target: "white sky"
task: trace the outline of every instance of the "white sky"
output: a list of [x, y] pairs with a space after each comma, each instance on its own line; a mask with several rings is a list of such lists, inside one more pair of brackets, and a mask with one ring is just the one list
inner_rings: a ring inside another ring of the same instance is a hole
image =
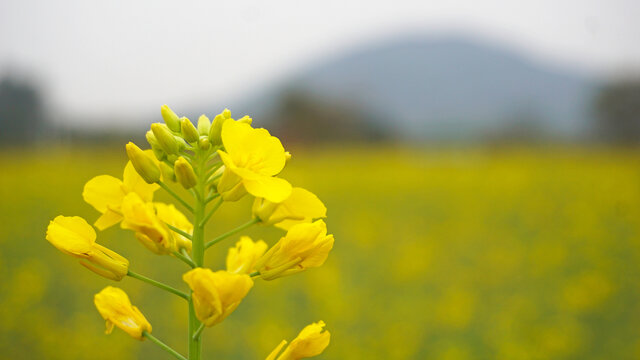
[[180, 113], [180, 108], [214, 99], [218, 102], [237, 98], [248, 91], [284, 76], [290, 71], [357, 46], [406, 33], [462, 32], [505, 43], [541, 61], [558, 63], [601, 74], [612, 74], [624, 69], [638, 70], [640, 66], [640, 0], [475, 1], [339, 1], [172, 1], [0, 0], [0, 73], [20, 69], [35, 73], [45, 84], [50, 104], [63, 113], [144, 116], [159, 113], [159, 106], [167, 102]]

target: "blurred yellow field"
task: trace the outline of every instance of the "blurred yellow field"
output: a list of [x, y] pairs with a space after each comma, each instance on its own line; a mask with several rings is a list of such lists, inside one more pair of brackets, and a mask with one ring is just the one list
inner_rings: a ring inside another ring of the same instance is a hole
[[[206, 358], [263, 359], [283, 338], [292, 338], [305, 324], [324, 319], [333, 340], [320, 359], [628, 359], [640, 356], [640, 185], [640, 152], [584, 149], [442, 149], [375, 147], [296, 149], [284, 175], [295, 185], [311, 189], [328, 205], [328, 228], [337, 240], [325, 266], [273, 281], [258, 281], [233, 316], [204, 334]], [[120, 175], [127, 158], [121, 145], [98, 148], [62, 148], [0, 153], [1, 228], [0, 240], [0, 359], [162, 359], [168, 357], [147, 340], [141, 345], [122, 332], [104, 335], [104, 324], [93, 305], [93, 294], [112, 282], [92, 274], [54, 249], [44, 238], [47, 222], [58, 214], [82, 216], [93, 222], [97, 213], [81, 199], [83, 183], [97, 174]], [[126, 277], [120, 285], [153, 324], [155, 334], [179, 350], [186, 348], [185, 302]], [[173, 258], [151, 254], [128, 233], [112, 228], [98, 234], [98, 241], [133, 260], [130, 269], [186, 290], [179, 274], [187, 268]], [[211, 237], [240, 225], [250, 216], [250, 198], [233, 204], [225, 203], [207, 230]], [[217, 245], [207, 256], [207, 266], [222, 269], [227, 248], [237, 242], [237, 236]], [[271, 245], [284, 233], [274, 228], [253, 228], [246, 233]], [[158, 192], [160, 202], [170, 198]]]

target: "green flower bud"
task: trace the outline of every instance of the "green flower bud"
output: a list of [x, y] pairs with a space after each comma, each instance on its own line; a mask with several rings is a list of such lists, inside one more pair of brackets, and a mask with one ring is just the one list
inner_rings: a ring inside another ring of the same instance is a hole
[[161, 161], [162, 160], [167, 156], [161, 148], [155, 136], [151, 130], [150, 130], [146, 132], [146, 138], [151, 147], [152, 150], [156, 158]]
[[137, 172], [144, 180], [146, 182], [150, 184], [158, 182], [160, 179], [161, 174], [158, 166], [154, 160], [148, 156], [137, 146], [134, 143], [130, 142], [126, 145], [126, 151], [129, 158], [132, 164]]
[[165, 122], [165, 123], [169, 128], [170, 129], [175, 132], [180, 132], [180, 121], [178, 116], [165, 104], [166, 105], [162, 105], [161, 110], [161, 114]]
[[214, 119], [210, 129], [209, 136], [210, 142], [214, 145], [222, 145], [221, 134], [222, 127], [224, 122], [229, 120], [222, 115], [224, 114], [218, 114]]
[[174, 170], [177, 181], [186, 189], [191, 188], [195, 186], [197, 182], [197, 178], [195, 173], [191, 165], [184, 157], [180, 156], [176, 161], [174, 165]]
[[246, 115], [241, 118], [237, 120], [237, 122], [244, 123], [251, 125], [252, 123], [252, 118]]
[[210, 142], [207, 136], [201, 136], [198, 142], [198, 145], [200, 149], [204, 150], [208, 150], [210, 147]]
[[198, 131], [200, 135], [208, 136], [210, 129], [211, 123], [208, 117], [203, 114], [199, 117], [197, 125]]
[[178, 142], [173, 134], [166, 125], [159, 123], [153, 123], [151, 126], [151, 130], [155, 136], [160, 147], [165, 152], [169, 155], [178, 153], [180, 146]]
[[160, 165], [160, 170], [162, 174], [163, 179], [173, 181], [171, 182], [176, 182], [176, 179], [174, 170], [173, 166], [170, 165], [166, 162], [161, 160]]
[[181, 121], [181, 131], [184, 138], [187, 142], [191, 143], [195, 142], [199, 139], [199, 135], [198, 131], [188, 118], [182, 116]]

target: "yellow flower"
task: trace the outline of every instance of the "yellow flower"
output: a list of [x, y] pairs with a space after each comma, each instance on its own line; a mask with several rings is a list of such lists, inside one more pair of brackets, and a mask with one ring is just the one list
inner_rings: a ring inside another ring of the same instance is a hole
[[257, 260], [264, 254], [267, 249], [267, 245], [264, 241], [260, 240], [254, 243], [251, 238], [247, 236], [242, 236], [238, 242], [237, 242], [235, 247], [229, 249], [226, 261], [226, 267], [228, 272], [235, 273], [247, 274], [251, 273]]
[[290, 196], [284, 201], [279, 203], [275, 203], [263, 198], [256, 198], [252, 208], [253, 215], [260, 220], [263, 225], [272, 225], [287, 230], [296, 224], [313, 221], [314, 219], [325, 218], [327, 209], [317, 196], [309, 191], [298, 187], [293, 188]]
[[[93, 224], [101, 231], [111, 226], [116, 224], [122, 220], [121, 205], [125, 196], [130, 193], [135, 193], [144, 201], [152, 201], [154, 192], [160, 187], [156, 184], [149, 184], [137, 173], [130, 160], [125, 167], [123, 175], [123, 180], [107, 175], [102, 175], [94, 177], [85, 184], [83, 194], [83, 199], [103, 215]], [[144, 152], [153, 157], [150, 150]]]
[[150, 324], [138, 308], [132, 305], [126, 293], [119, 288], [108, 286], [94, 296], [94, 303], [100, 314], [106, 322], [106, 334], [110, 334], [115, 325], [133, 337], [139, 340], [144, 340], [143, 331], [150, 332], [153, 330]]
[[218, 190], [226, 201], [234, 201], [240, 198], [245, 191], [256, 197], [261, 197], [273, 202], [282, 202], [290, 195], [292, 187], [286, 180], [274, 177], [281, 172], [285, 165], [286, 157], [284, 149], [280, 141], [275, 137], [271, 136], [266, 129], [253, 129], [249, 124], [233, 121], [225, 121], [222, 127], [222, 141], [226, 150], [218, 152], [225, 166], [225, 170], [218, 184]]
[[280, 356], [277, 356], [286, 343], [285, 339], [278, 345], [266, 359], [267, 360], [297, 360], [312, 357], [321, 354], [329, 344], [330, 340], [330, 333], [327, 331], [323, 331], [325, 324], [323, 320], [306, 326], [290, 344]]
[[[159, 220], [183, 231], [189, 234], [193, 234], [193, 226], [184, 214], [178, 210], [176, 208], [173, 204], [167, 204], [156, 202], [154, 204]], [[191, 240], [176, 232], [170, 231], [176, 251], [183, 249], [187, 250], [187, 252], [191, 252], [192, 244]]]
[[207, 326], [212, 326], [224, 320], [239, 304], [253, 286], [253, 281], [247, 274], [235, 274], [224, 271], [212, 272], [210, 269], [198, 268], [191, 270], [183, 275], [183, 280], [187, 282], [192, 291], [192, 298], [197, 318]]
[[333, 235], [327, 235], [327, 231], [326, 224], [321, 219], [312, 223], [304, 223], [295, 225], [289, 229], [286, 235], [282, 238], [264, 255], [258, 261], [255, 266], [264, 280], [271, 280], [280, 277], [297, 273], [309, 268], [321, 266], [325, 261], [329, 253], [333, 246], [334, 240]]
[[121, 280], [127, 274], [129, 264], [128, 260], [116, 253], [100, 245], [95, 243], [96, 237], [96, 232], [83, 218], [75, 216], [73, 217], [57, 216], [49, 225], [47, 229], [46, 238], [50, 243], [64, 253], [80, 259], [81, 264], [96, 273], [104, 277], [117, 281]]
[[122, 211], [124, 218], [121, 224], [121, 228], [133, 230], [137, 239], [150, 250], [157, 254], [167, 254], [182, 249], [191, 250], [191, 241], [180, 235], [170, 230], [166, 224], [169, 224], [188, 233], [193, 232], [193, 225], [172, 205], [168, 205], [161, 203], [144, 202], [136, 193], [131, 193], [125, 196], [122, 205]]

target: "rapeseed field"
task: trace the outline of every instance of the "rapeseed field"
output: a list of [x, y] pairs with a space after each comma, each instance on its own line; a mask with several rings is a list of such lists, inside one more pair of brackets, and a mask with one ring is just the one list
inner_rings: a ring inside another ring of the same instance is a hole
[[[290, 150], [294, 155], [284, 174], [295, 185], [313, 189], [329, 209], [328, 224], [337, 241], [325, 265], [280, 282], [260, 282], [231, 317], [202, 335], [206, 348], [203, 358], [263, 359], [282, 338], [293, 338], [312, 318], [325, 320], [333, 340], [320, 359], [628, 359], [640, 357], [640, 162], [639, 151], [579, 148], [500, 148], [433, 149], [422, 147], [333, 147]], [[95, 174], [120, 175], [127, 158], [123, 146], [44, 148], [29, 151], [6, 149], [0, 152], [0, 219], [0, 359], [162, 359], [168, 356], [146, 341], [141, 344], [119, 331], [108, 336], [91, 300], [94, 293], [113, 282], [95, 276], [53, 249], [44, 237], [47, 222], [58, 214], [76, 214], [95, 221], [95, 211], [83, 201], [78, 191]], [[126, 278], [117, 285], [135, 299], [154, 327], [154, 333], [176, 348], [186, 347], [185, 301]], [[131, 236], [111, 228], [101, 233], [101, 243], [133, 260], [131, 267], [183, 290], [181, 263], [151, 254]], [[206, 233], [216, 235], [240, 225], [250, 214], [251, 200], [245, 199], [215, 214]], [[271, 245], [283, 234], [278, 229], [254, 227], [246, 233]], [[231, 238], [218, 250], [207, 254], [207, 263], [224, 264], [225, 250], [239, 239]]]

